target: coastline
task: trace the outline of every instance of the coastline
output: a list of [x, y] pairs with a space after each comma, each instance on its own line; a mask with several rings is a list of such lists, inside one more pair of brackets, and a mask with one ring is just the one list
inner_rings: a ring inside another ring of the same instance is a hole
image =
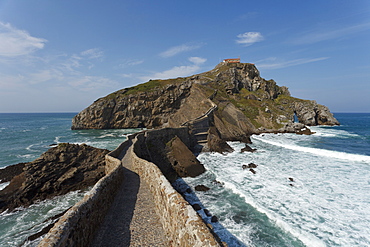
[[[350, 138], [355, 137], [357, 137], [353, 134], [348, 134], [347, 132], [343, 132], [343, 130], [344, 130], [348, 131], [351, 125], [345, 124], [345, 125], [332, 128], [333, 127], [321, 127], [322, 130], [326, 130], [324, 134], [320, 133], [317, 135], [312, 136], [308, 137], [298, 137], [303, 140], [306, 138], [328, 138], [334, 135], [334, 133], [337, 133], [341, 135], [346, 135], [346, 139], [344, 140], [348, 140], [347, 143], [350, 143]], [[257, 168], [257, 175], [261, 173], [262, 170], [258, 170]], [[369, 155], [366, 151], [365, 149], [364, 151], [364, 155]], [[297, 182], [301, 183], [304, 181], [300, 180], [297, 180]], [[100, 132], [103, 133], [98, 135], [100, 136], [104, 136], [103, 132]], [[271, 136], [276, 136], [277, 139], [280, 135], [273, 135]], [[216, 210], [210, 210], [216, 212], [216, 216], [218, 214]], [[296, 175], [293, 177], [297, 178], [300, 176]], [[233, 161], [237, 164], [238, 162], [237, 160]], [[263, 166], [258, 166], [262, 169]], [[221, 218], [226, 217], [221, 215]], [[343, 149], [346, 148], [344, 147], [342, 142]], [[349, 117], [352, 114], [348, 114]], [[330, 131], [330, 129], [333, 129], [333, 131]], [[357, 133], [361, 133], [363, 132], [359, 132]], [[252, 140], [254, 139], [252, 136]], [[337, 131], [340, 130], [339, 132]]]

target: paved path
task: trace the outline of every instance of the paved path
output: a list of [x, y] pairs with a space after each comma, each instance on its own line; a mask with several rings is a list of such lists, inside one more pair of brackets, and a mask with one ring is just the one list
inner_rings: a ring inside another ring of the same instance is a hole
[[168, 242], [158, 216], [155, 211], [154, 201], [152, 195], [146, 182], [140, 179], [139, 175], [131, 170], [131, 152], [132, 144], [128, 149], [124, 150], [121, 156], [124, 169], [124, 180], [101, 226], [98, 230], [94, 240], [91, 246], [95, 247], [110, 246], [169, 246]]

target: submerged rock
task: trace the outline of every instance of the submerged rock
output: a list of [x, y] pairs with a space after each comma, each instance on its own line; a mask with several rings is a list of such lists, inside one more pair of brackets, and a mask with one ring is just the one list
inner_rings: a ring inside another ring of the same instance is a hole
[[249, 163], [248, 165], [242, 165], [243, 170], [244, 169], [251, 168], [257, 168], [257, 165], [253, 163]]
[[210, 188], [204, 185], [197, 185], [196, 187], [195, 185], [195, 190], [198, 191], [203, 191], [204, 192], [210, 190]]
[[241, 149], [241, 152], [254, 152], [258, 149], [254, 149], [249, 146], [246, 144], [245, 143], [245, 147]]

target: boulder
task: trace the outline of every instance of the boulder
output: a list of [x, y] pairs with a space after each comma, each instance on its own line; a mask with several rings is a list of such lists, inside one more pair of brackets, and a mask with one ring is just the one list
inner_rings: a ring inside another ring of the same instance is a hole
[[246, 144], [245, 143], [245, 147], [241, 149], [241, 152], [254, 152], [258, 150], [256, 149], [254, 149], [249, 146]]
[[218, 220], [217, 216], [212, 216], [211, 219], [212, 224], [213, 223], [218, 222]]
[[213, 215], [208, 211], [210, 210], [207, 209], [203, 209], [203, 210], [207, 217], [208, 216], [209, 217]]
[[249, 163], [248, 165], [242, 165], [243, 170], [244, 169], [246, 169], [249, 168], [247, 169], [253, 168], [257, 168], [257, 165], [253, 163]]
[[198, 204], [194, 204], [192, 205], [191, 205], [195, 211], [197, 211], [201, 210], [201, 206]]
[[296, 134], [301, 135], [311, 135], [315, 133], [316, 132], [312, 132], [309, 128], [306, 127], [300, 130], [296, 131]]

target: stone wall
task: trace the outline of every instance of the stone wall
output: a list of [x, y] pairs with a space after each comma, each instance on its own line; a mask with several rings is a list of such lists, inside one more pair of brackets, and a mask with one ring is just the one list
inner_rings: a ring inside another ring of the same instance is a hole
[[45, 236], [38, 246], [42, 247], [59, 246], [63, 247], [66, 246], [70, 247], [75, 246], [88, 246], [94, 236], [95, 231], [103, 220], [108, 209], [113, 201], [117, 190], [123, 179], [123, 172], [120, 160], [114, 157], [121, 153], [128, 146], [130, 142], [126, 141], [113, 151], [106, 155], [106, 175], [97, 182], [94, 186], [85, 196], [82, 200], [77, 203], [63, 215], [50, 231]]
[[[155, 201], [156, 209], [171, 246], [192, 247], [215, 246], [220, 246], [211, 231], [200, 217], [191, 206], [172, 186], [160, 170], [155, 164], [148, 161], [137, 156], [136, 152], [143, 152], [140, 140], [144, 141], [143, 136], [149, 134], [147, 132], [129, 136], [133, 141], [134, 148], [130, 149], [133, 160], [133, 168], [148, 185]], [[47, 234], [38, 246], [42, 247], [61, 246], [88, 246], [111, 204], [114, 199], [117, 189], [123, 179], [122, 165], [120, 159], [124, 149], [128, 147], [131, 141], [125, 141], [117, 149], [106, 155], [106, 176], [99, 180], [91, 190], [84, 198], [65, 213]], [[167, 131], [159, 130], [150, 132], [151, 139], [163, 134]], [[173, 132], [182, 136], [186, 140], [187, 135], [185, 131], [181, 129]]]
[[191, 206], [173, 187], [155, 164], [140, 158], [136, 155], [135, 150], [142, 148], [138, 140], [141, 139], [139, 134], [134, 140], [134, 149], [132, 150], [133, 166], [134, 170], [140, 175], [141, 179], [145, 180], [150, 188], [154, 198], [156, 207], [156, 213], [160, 216], [161, 222], [168, 238], [169, 238], [170, 246], [179, 246], [183, 247], [187, 246], [191, 247], [216, 246], [220, 246], [211, 231]]

